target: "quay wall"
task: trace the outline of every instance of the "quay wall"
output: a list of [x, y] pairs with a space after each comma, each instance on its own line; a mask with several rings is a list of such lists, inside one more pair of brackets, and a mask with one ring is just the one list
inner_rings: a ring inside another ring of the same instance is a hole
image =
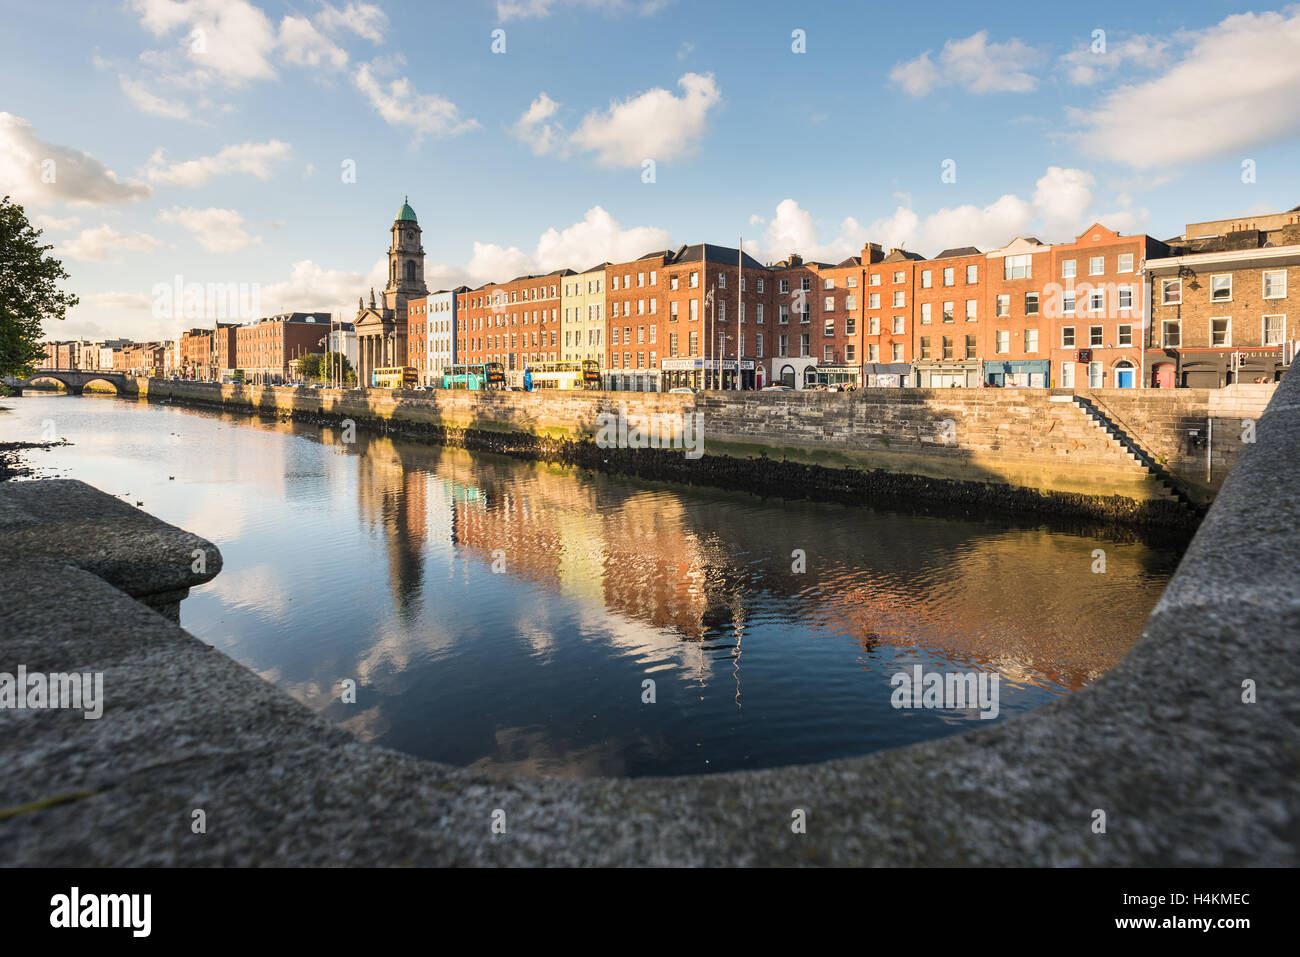
[[[346, 419], [473, 447], [546, 456], [548, 447], [575, 443], [590, 447], [602, 413], [654, 416], [699, 413], [707, 465], [682, 463], [661, 477], [691, 481], [693, 473], [718, 472], [720, 458], [787, 481], [832, 482], [848, 477], [855, 486], [868, 474], [896, 489], [902, 476], [925, 480], [912, 485], [922, 494], [956, 483], [988, 490], [995, 501], [1010, 488], [1075, 503], [1061, 511], [1077, 510], [1087, 500], [1124, 500], [1122, 509], [1092, 508], [1095, 517], [1167, 516], [1178, 511], [1168, 491], [1070, 400], [1070, 395], [1037, 390], [881, 389], [842, 393], [737, 393], [531, 392], [330, 390], [139, 379], [134, 386], [146, 398], [330, 422]], [[1217, 390], [1079, 390], [1165, 466], [1191, 499], [1209, 504], [1243, 446], [1242, 420], [1261, 415], [1274, 387], [1249, 385]], [[1198, 442], [1211, 418], [1216, 421], [1208, 482], [1205, 450]], [[631, 457], [615, 454], [610, 468], [622, 468]], [[511, 436], [533, 439], [532, 445], [509, 441]]]

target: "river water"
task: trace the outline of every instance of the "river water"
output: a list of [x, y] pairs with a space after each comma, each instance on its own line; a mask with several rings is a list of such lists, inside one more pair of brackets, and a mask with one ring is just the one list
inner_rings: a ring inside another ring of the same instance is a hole
[[[497, 772], [563, 775], [691, 774], [812, 762], [867, 753], [1007, 719], [1090, 684], [1127, 653], [1178, 561], [1178, 544], [1099, 537], [1030, 521], [953, 519], [666, 485], [359, 433], [349, 445], [335, 429], [113, 398], [30, 395], [0, 402], [0, 441], [39, 441], [51, 432], [73, 444], [25, 454], [40, 476], [79, 478], [220, 546], [225, 570], [182, 603], [182, 625], [365, 740], [439, 761]], [[998, 709], [895, 708], [891, 677], [930, 672], [997, 675]], [[356, 682], [356, 703], [340, 700], [347, 679]]]

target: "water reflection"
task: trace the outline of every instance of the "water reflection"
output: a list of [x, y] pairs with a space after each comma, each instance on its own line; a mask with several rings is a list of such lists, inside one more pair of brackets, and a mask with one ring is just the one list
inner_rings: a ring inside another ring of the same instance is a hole
[[[128, 488], [155, 514], [216, 541], [226, 558], [225, 571], [186, 602], [181, 613], [187, 627], [367, 739], [440, 760], [494, 770], [565, 774], [691, 773], [819, 760], [908, 743], [980, 722], [973, 712], [895, 711], [889, 704], [889, 675], [917, 663], [931, 669], [996, 671], [1002, 678], [1003, 718], [1095, 681], [1127, 651], [1177, 561], [1176, 549], [1028, 525], [928, 517], [804, 502], [766, 502], [738, 493], [672, 487], [364, 434], [346, 445], [337, 430], [120, 400], [23, 398], [0, 426], [36, 424], [54, 408], [74, 446], [39, 454], [32, 464], [65, 471], [117, 494]], [[339, 682], [350, 677], [360, 686], [356, 705], [339, 701]], [[1094, 548], [1106, 549], [1106, 574], [1092, 574]], [[655, 703], [646, 702], [646, 679], [654, 681]]]

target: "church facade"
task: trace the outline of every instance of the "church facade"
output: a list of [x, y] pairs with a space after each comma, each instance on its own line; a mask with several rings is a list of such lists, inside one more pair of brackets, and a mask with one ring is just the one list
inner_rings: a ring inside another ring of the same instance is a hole
[[424, 277], [424, 252], [421, 242], [421, 231], [416, 214], [408, 202], [404, 201], [391, 228], [392, 235], [388, 255], [388, 278], [380, 300], [376, 300], [375, 291], [371, 288], [369, 303], [359, 298], [355, 326], [358, 351], [358, 382], [363, 388], [371, 386], [375, 369], [407, 365], [408, 347], [407, 305], [410, 300], [426, 297], [428, 292]]

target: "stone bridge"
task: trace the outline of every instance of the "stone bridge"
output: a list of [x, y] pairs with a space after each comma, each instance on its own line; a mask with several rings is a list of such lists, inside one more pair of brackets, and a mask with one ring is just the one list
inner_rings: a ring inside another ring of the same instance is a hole
[[0, 380], [20, 394], [24, 388], [39, 379], [50, 379], [61, 383], [74, 395], [81, 395], [85, 386], [93, 381], [103, 381], [113, 385], [118, 393], [134, 392], [134, 380], [123, 373], [106, 371], [64, 370], [40, 369], [26, 379], [9, 376]]

